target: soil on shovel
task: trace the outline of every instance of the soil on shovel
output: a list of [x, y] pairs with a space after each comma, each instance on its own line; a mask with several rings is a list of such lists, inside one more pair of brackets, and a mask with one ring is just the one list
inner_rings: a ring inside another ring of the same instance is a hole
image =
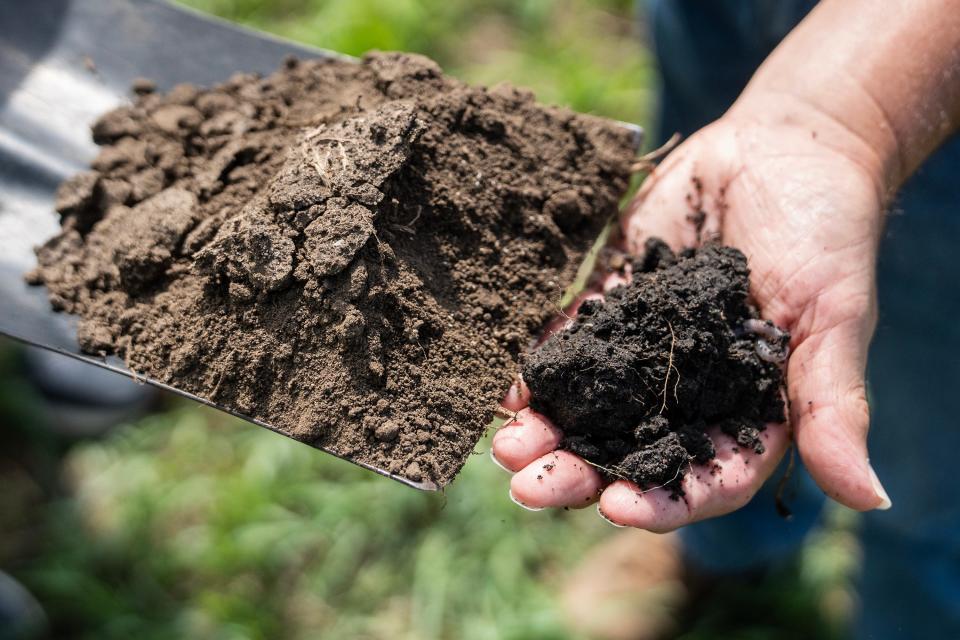
[[160, 96], [148, 80], [134, 83], [135, 102], [105, 115], [93, 126], [94, 140], [103, 147], [91, 169], [61, 186], [56, 206], [62, 217], [62, 232], [38, 250], [39, 266], [27, 280], [47, 286], [53, 307], [80, 316], [79, 341], [85, 353], [121, 355], [131, 369], [267, 423], [290, 436], [410, 479], [444, 485], [455, 475], [490, 422], [501, 395], [516, 374], [517, 358], [555, 309], [564, 283], [571, 282], [584, 252], [617, 209], [636, 148], [635, 134], [610, 122], [536, 104], [531, 94], [511, 87], [473, 88], [443, 75], [430, 59], [408, 54], [373, 54], [360, 61], [290, 61], [269, 77], [239, 74], [211, 90], [183, 84]]
[[716, 245], [674, 253], [661, 240], [650, 239], [643, 258], [634, 262], [631, 282], [610, 292], [604, 301], [588, 301], [582, 304], [574, 321], [530, 355], [522, 374], [532, 394], [532, 408], [551, 417], [566, 434], [562, 446], [601, 468], [608, 476], [629, 479], [644, 489], [667, 487], [676, 496], [682, 495], [681, 482], [691, 463], [706, 464], [716, 455], [707, 428], [716, 425], [740, 445], [762, 454], [764, 447], [759, 436], [766, 424], [785, 420], [781, 391], [789, 334], [760, 319], [748, 300], [748, 267], [744, 255], [734, 248]]

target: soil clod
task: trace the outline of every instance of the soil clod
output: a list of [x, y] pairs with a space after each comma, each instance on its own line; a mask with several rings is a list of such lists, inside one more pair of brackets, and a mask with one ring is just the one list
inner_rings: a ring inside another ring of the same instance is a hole
[[715, 446], [707, 431], [713, 425], [736, 440], [738, 445], [760, 454], [764, 450], [760, 435], [766, 424], [785, 420], [782, 396], [783, 374], [779, 365], [785, 358], [789, 334], [760, 319], [748, 299], [748, 271], [746, 258], [736, 249], [715, 244], [674, 254], [664, 242], [651, 238], [642, 257], [634, 262], [632, 282], [611, 291], [603, 302], [589, 301], [582, 304], [575, 320], [530, 355], [522, 373], [532, 395], [531, 407], [550, 416], [565, 433], [563, 447], [581, 456], [611, 476], [633, 480], [643, 489], [666, 487], [681, 495], [681, 480], [691, 464], [703, 464], [715, 457]]

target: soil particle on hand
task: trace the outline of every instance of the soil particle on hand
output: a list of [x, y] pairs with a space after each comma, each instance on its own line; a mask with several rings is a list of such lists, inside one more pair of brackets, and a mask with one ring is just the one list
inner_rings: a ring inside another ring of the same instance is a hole
[[[635, 261], [632, 282], [611, 291], [604, 301], [587, 301], [580, 307], [576, 319], [530, 355], [522, 373], [531, 392], [533, 408], [551, 417], [566, 434], [562, 446], [615, 476], [632, 480], [643, 489], [664, 486], [681, 495], [680, 483], [691, 463], [703, 464], [715, 457], [715, 447], [706, 430], [713, 425], [734, 438], [739, 446], [762, 454], [760, 434], [766, 424], [785, 420], [781, 390], [784, 380], [776, 359], [768, 357], [770, 351], [785, 351], [789, 335], [755, 318], [759, 316], [748, 300], [748, 266], [742, 252], [715, 244], [674, 254], [664, 242], [652, 238], [646, 245], [644, 256]], [[776, 349], [767, 341], [777, 339]]]
[[39, 266], [28, 279], [47, 286], [54, 308], [79, 315], [81, 348], [90, 353], [121, 355], [134, 370], [267, 423], [293, 437], [359, 461], [442, 486], [454, 476], [489, 423], [500, 397], [515, 375], [517, 358], [548, 318], [559, 296], [557, 283], [571, 282], [584, 252], [618, 207], [636, 145], [633, 133], [610, 122], [536, 104], [530, 93], [508, 87], [473, 88], [443, 75], [430, 59], [404, 54], [372, 54], [360, 62], [291, 60], [268, 78], [242, 73], [209, 90], [182, 84], [163, 95], [147, 80], [134, 83], [135, 101], [103, 116], [92, 128], [101, 149], [91, 171], [64, 182], [57, 196], [63, 231], [38, 250]]

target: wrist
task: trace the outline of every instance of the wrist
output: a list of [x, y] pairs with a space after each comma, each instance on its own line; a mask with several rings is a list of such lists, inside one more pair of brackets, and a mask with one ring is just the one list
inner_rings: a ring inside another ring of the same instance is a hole
[[735, 107], [756, 112], [755, 104], [783, 101], [806, 117], [819, 120], [822, 127], [835, 122], [838, 137], [849, 133], [856, 139], [844, 142], [842, 151], [861, 161], [872, 153], [882, 165], [881, 178], [886, 197], [897, 189], [944, 140], [960, 129], [960, 84], [954, 80], [960, 68], [960, 49], [955, 45], [960, 21], [954, 0], [890, 0], [880, 12], [871, 0], [823, 0], [780, 44], [757, 71]]

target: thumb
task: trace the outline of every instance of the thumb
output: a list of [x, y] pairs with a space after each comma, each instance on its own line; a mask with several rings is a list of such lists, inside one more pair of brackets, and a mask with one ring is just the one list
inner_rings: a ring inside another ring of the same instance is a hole
[[869, 416], [865, 382], [866, 357], [873, 321], [870, 316], [851, 318], [845, 322], [806, 337], [797, 346], [790, 360], [788, 376], [792, 418], [799, 451], [805, 465], [816, 482], [827, 495], [843, 505], [861, 511], [890, 508], [891, 502], [869, 462], [867, 443]]

